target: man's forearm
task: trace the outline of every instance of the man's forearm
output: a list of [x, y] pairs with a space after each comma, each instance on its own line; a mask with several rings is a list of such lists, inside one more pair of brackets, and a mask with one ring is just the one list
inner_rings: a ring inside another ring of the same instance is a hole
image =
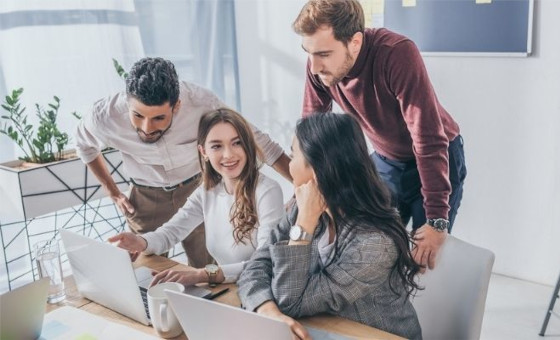
[[292, 182], [292, 178], [289, 171], [289, 164], [291, 160], [285, 153], [282, 153], [282, 154], [276, 161], [272, 166], [274, 169], [286, 179], [290, 182]]
[[100, 153], [94, 160], [87, 164], [88, 168], [92, 171], [95, 176], [100, 183], [107, 192], [111, 198], [117, 197], [121, 193], [115, 182], [111, 176], [108, 170], [103, 156]]

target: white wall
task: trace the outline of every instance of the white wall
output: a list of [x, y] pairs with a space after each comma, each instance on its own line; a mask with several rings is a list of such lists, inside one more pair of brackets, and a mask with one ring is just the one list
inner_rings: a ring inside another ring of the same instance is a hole
[[442, 102], [458, 121], [466, 140], [466, 153], [468, 174], [463, 203], [457, 219], [456, 236], [488, 248], [496, 253], [495, 271], [503, 274], [549, 284], [555, 281], [560, 270], [560, 247], [556, 244], [560, 234], [560, 134], [560, 46], [558, 42], [560, 2], [553, 0], [542, 0], [535, 3], [534, 32], [534, 55], [528, 58], [426, 58], [426, 64], [437, 92]]
[[[300, 116], [303, 97], [303, 81], [306, 57], [301, 48], [299, 36], [291, 31], [290, 25], [304, 2], [300, 0], [269, 1], [249, 0], [236, 0], [235, 5], [240, 92], [242, 113], [253, 123], [268, 133], [289, 152], [296, 121]], [[264, 167], [264, 172], [277, 180], [282, 186], [286, 200], [294, 193], [290, 183], [280, 177], [268, 167]]]
[[[463, 201], [454, 230], [454, 235], [475, 244], [491, 249], [496, 255], [495, 272], [538, 282], [553, 284], [560, 270], [560, 247], [556, 245], [560, 235], [560, 140], [558, 131], [560, 126], [560, 46], [558, 42], [560, 0], [535, 0], [534, 55], [528, 58], [426, 57], [425, 62], [440, 100], [460, 124], [465, 141], [468, 174]], [[306, 57], [300, 47], [300, 39], [290, 28], [305, 0], [274, 1], [238, 0], [236, 4], [237, 38], [242, 110], [247, 117], [288, 148], [294, 125], [300, 114]], [[291, 185], [281, 179], [286, 196], [291, 195]]]

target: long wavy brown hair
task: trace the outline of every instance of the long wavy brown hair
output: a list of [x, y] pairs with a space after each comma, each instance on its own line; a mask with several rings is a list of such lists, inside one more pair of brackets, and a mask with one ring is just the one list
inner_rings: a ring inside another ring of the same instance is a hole
[[[208, 112], [203, 115], [200, 121], [198, 129], [198, 137], [197, 141], [198, 145], [204, 147], [208, 135], [211, 129], [218, 123], [227, 123], [233, 126], [237, 132], [243, 149], [246, 154], [246, 164], [238, 178], [238, 183], [235, 189], [234, 195], [235, 199], [230, 211], [230, 221], [233, 226], [233, 236], [236, 243], [244, 243], [247, 239], [252, 243], [251, 235], [258, 222], [258, 217], [256, 209], [255, 193], [259, 176], [259, 169], [261, 164], [262, 154], [256, 143], [251, 127], [247, 121], [238, 113], [228, 108], [222, 108], [217, 110]], [[199, 161], [202, 171], [202, 178], [204, 189], [209, 190], [213, 188], [222, 181], [222, 176], [211, 166], [210, 162], [205, 161], [201, 153], [199, 152]]]

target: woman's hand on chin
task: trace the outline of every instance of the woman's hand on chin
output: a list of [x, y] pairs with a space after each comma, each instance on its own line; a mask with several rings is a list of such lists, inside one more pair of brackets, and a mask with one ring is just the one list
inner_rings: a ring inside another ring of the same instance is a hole
[[319, 218], [326, 209], [326, 205], [323, 197], [314, 178], [309, 181], [295, 188], [295, 192], [298, 209], [298, 215], [296, 223], [302, 227], [308, 234], [313, 235], [314, 232], [318, 224]]

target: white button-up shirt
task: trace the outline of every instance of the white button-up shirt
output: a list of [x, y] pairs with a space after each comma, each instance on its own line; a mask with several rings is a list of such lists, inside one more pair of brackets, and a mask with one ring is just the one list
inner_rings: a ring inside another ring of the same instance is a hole
[[[95, 103], [92, 111], [84, 116], [78, 127], [75, 135], [77, 152], [82, 161], [87, 164], [95, 159], [103, 148], [110, 147], [120, 150], [122, 155], [124, 172], [140, 185], [159, 187], [175, 185], [199, 173], [197, 142], [197, 131], [200, 119], [203, 114], [209, 111], [227, 107], [218, 97], [208, 90], [187, 82], [180, 82], [180, 94], [181, 106], [179, 110], [174, 116], [171, 126], [156, 143], [149, 144], [141, 141], [129, 119], [129, 109], [126, 92], [122, 92], [110, 97], [102, 99]], [[263, 152], [266, 164], [271, 165], [283, 154], [282, 148], [254, 126], [252, 126], [256, 141]]]
[[226, 282], [236, 282], [244, 266], [256, 249], [265, 244], [272, 229], [276, 228], [277, 224], [284, 215], [282, 191], [278, 183], [262, 174], [260, 174], [255, 192], [255, 209], [259, 220], [251, 234], [251, 240], [244, 239], [245, 243], [236, 243], [233, 234], [233, 226], [230, 220], [230, 213], [235, 201], [234, 195], [227, 193], [223, 181], [213, 188], [207, 191], [200, 185], [189, 198], [184, 206], [168, 221], [155, 231], [141, 235], [147, 242], [146, 254], [160, 254], [168, 250], [189, 235], [200, 223], [204, 222], [207, 249], [222, 269]]

